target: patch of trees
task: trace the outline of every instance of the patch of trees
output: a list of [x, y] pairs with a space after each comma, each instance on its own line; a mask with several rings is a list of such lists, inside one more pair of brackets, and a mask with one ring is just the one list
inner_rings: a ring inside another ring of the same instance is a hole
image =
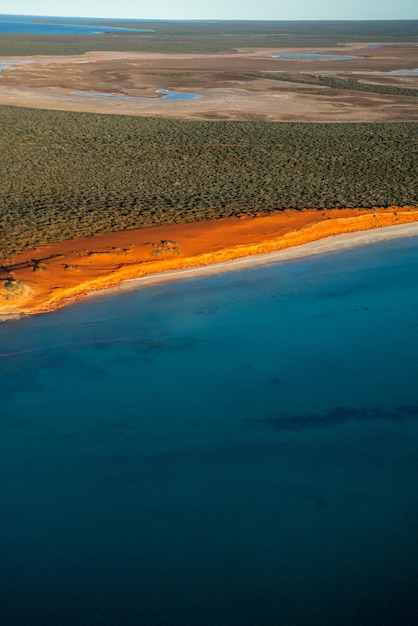
[[407, 96], [418, 97], [418, 89], [375, 84], [367, 83], [358, 81], [357, 79], [349, 78], [348, 79], [328, 76], [316, 76], [318, 83], [334, 89], [342, 89], [356, 91], [367, 92], [400, 96]]
[[[418, 97], [418, 89], [375, 84], [362, 82], [352, 78], [347, 79], [343, 78], [321, 75], [314, 76], [307, 74], [302, 78], [284, 73], [260, 72], [244, 73], [245, 76], [249, 76], [283, 82], [289, 82], [299, 84], [306, 84], [322, 86], [326, 86], [335, 89], [369, 92], [383, 94], [388, 94], [398, 96], [407, 96]], [[292, 86], [286, 86], [285, 89], [292, 89]]]
[[0, 118], [0, 158], [2, 177], [0, 188], [0, 257], [7, 258], [16, 253], [44, 243], [101, 233], [162, 224], [198, 221], [245, 213], [293, 208], [365, 207], [399, 205], [418, 205], [418, 123], [330, 124], [215, 121], [211, 122], [170, 120], [37, 110], [3, 106]]

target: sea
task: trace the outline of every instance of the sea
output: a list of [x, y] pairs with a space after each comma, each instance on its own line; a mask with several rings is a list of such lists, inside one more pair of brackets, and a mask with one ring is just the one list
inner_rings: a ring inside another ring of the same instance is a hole
[[371, 244], [342, 252], [101, 295], [46, 315], [6, 322], [0, 325], [0, 623], [5, 626], [399, 626], [418, 624], [418, 237]]

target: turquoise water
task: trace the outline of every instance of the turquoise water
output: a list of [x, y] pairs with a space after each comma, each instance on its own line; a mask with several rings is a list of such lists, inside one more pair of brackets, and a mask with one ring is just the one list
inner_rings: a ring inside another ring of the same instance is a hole
[[1, 511], [0, 623], [10, 625], [54, 625], [268, 626], [287, 625], [387, 626], [417, 623], [418, 531], [418, 239], [410, 238], [281, 265], [271, 265], [101, 297], [51, 314], [0, 325], [0, 417]]
[[304, 54], [274, 54], [272, 58], [291, 59], [326, 59], [330, 60], [343, 59], [357, 59], [362, 57], [351, 55], [336, 55], [313, 53], [308, 53]]
[[73, 92], [72, 95], [86, 96], [89, 97], [104, 98], [128, 100], [154, 100], [152, 101], [161, 100], [192, 100], [201, 98], [204, 96], [197, 94], [193, 94], [181, 92], [174, 92], [165, 89], [161, 89], [154, 92], [160, 94], [165, 94], [160, 98], [127, 96], [122, 94], [108, 93], [99, 93], [77, 92]]
[[[83, 24], [79, 22], [94, 22], [94, 20], [88, 20], [80, 18], [69, 18], [56, 17], [0, 15], [0, 33], [63, 35], [103, 34], [107, 32], [111, 33], [126, 32], [137, 33], [154, 31], [146, 29], [133, 29], [118, 27], [105, 27], [88, 23]], [[74, 24], [70, 23], [72, 19], [80, 23]], [[51, 20], [50, 24], [47, 20]]]

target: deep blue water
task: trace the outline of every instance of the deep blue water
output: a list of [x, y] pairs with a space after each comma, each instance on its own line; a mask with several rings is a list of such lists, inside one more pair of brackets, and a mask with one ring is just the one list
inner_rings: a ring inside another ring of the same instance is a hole
[[336, 55], [313, 53], [308, 53], [304, 54], [274, 54], [272, 58], [291, 59], [326, 59], [330, 60], [341, 59], [357, 59], [362, 57], [351, 55]]
[[413, 238], [372, 245], [343, 253], [163, 285], [102, 297], [47, 315], [0, 325], [0, 464], [1, 470], [0, 623], [8, 626], [39, 625], [278, 626], [388, 626], [418, 623], [418, 522], [418, 240]]
[[154, 100], [152, 101], [161, 100], [192, 100], [201, 98], [204, 96], [197, 94], [193, 94], [181, 92], [174, 92], [164, 89], [159, 89], [154, 93], [164, 94], [162, 98], [128, 96], [123, 94], [105, 93], [72, 92], [72, 95], [86, 96], [89, 97], [106, 98], [128, 100]]
[[[79, 22], [94, 22], [94, 20], [88, 20], [80, 18], [67, 18], [53, 17], [0, 15], [0, 33], [37, 34], [61, 35], [100, 34], [108, 32], [112, 33], [123, 32], [154, 32], [147, 29], [133, 29], [117, 27], [104, 27], [99, 25], [83, 24]], [[78, 22], [78, 24], [72, 24], [71, 20]], [[103, 20], [98, 20], [98, 22], [103, 22]], [[47, 22], [51, 19], [51, 23]]]

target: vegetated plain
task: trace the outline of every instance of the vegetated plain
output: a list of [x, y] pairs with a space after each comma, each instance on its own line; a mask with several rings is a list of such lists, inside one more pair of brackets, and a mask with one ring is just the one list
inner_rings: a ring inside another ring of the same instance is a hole
[[242, 47], [268, 48], [337, 46], [348, 42], [416, 42], [418, 38], [418, 20], [374, 21], [189, 21], [180, 22], [121, 20], [94, 20], [94, 25], [115, 26], [143, 29], [154, 29], [154, 33], [90, 35], [36, 35], [2, 34], [0, 42], [0, 55], [44, 55], [81, 54], [88, 51], [112, 50], [119, 51], [167, 52], [213, 52], [229, 50]]
[[45, 243], [100, 233], [165, 224], [205, 220], [240, 214], [291, 208], [367, 207], [418, 204], [418, 125], [413, 123], [379, 124], [332, 124], [184, 121], [25, 109], [5, 106], [1, 108], [0, 129], [0, 156], [3, 176], [0, 191], [0, 210], [1, 254], [3, 259]]

